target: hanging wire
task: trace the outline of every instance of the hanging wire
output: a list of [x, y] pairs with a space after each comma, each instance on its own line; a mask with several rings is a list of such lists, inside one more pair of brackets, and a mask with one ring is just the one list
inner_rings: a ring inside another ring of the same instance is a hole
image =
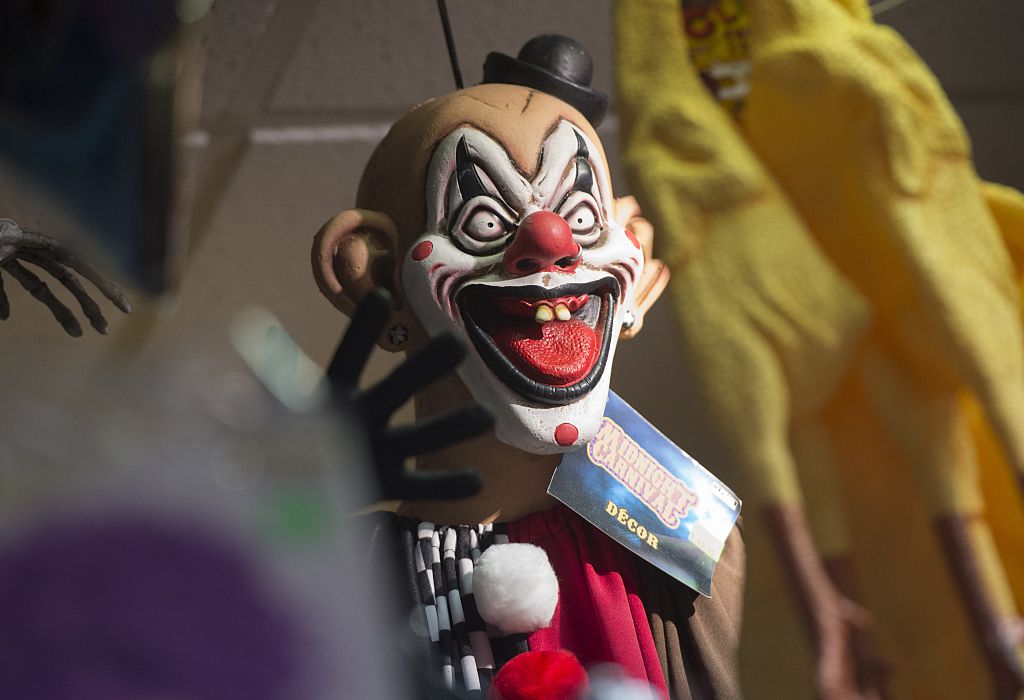
[[457, 89], [463, 89], [464, 86], [453, 37], [446, 5], [446, 0], [437, 0], [438, 8], [445, 36], [447, 48], [451, 64], [454, 79]]

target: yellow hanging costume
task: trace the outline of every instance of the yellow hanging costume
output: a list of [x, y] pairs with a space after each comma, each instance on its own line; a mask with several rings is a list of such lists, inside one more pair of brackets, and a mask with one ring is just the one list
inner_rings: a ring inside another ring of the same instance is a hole
[[[718, 106], [689, 63], [676, 0], [628, 1], [616, 5], [618, 88], [626, 172], [648, 218], [658, 233], [659, 256], [674, 270], [669, 288], [681, 330], [679, 367], [690, 393], [679, 398], [686, 449], [711, 466], [741, 494], [748, 523], [748, 576], [743, 635], [745, 686], [762, 685], [749, 652], [767, 650], [767, 645], [746, 643], [759, 636], [782, 653], [768, 654], [773, 683], [764, 685], [765, 697], [808, 697], [811, 691], [811, 660], [800, 616], [758, 513], [767, 504], [799, 504], [802, 499], [797, 455], [825, 443], [821, 412], [848, 367], [868, 320], [867, 305], [825, 258], [777, 186], [750, 151], [727, 113]], [[825, 547], [845, 548], [839, 508], [821, 508]], [[825, 504], [837, 466], [814, 471], [820, 500], [808, 505]], [[804, 427], [795, 443], [789, 438], [796, 425]]]
[[[1000, 557], [1008, 574], [1017, 610], [1024, 611], [1024, 503], [1019, 496], [1019, 486], [1010, 466], [978, 403], [969, 396], [965, 396], [964, 400], [977, 448], [981, 485], [986, 511], [986, 521], [990, 524]], [[1000, 230], [1013, 262], [1019, 287], [1024, 291], [1024, 195], [1014, 189], [991, 183], [982, 183], [982, 190], [992, 214]]]
[[[811, 650], [774, 552], [751, 513], [764, 503], [803, 503], [823, 556], [849, 552], [855, 560], [863, 601], [875, 616], [879, 646], [895, 668], [889, 684], [893, 697], [971, 697], [987, 695], [988, 674], [933, 530], [933, 518], [949, 513], [973, 516], [971, 532], [989, 589], [1007, 618], [1015, 609], [997, 549], [1019, 579], [1021, 530], [996, 528], [996, 544], [982, 516], [974, 452], [986, 418], [1000, 438], [995, 454], [1024, 472], [1024, 347], [1017, 284], [1004, 243], [970, 163], [966, 136], [933, 77], [897, 34], [872, 22], [864, 2], [850, 0], [749, 0], [751, 88], [737, 125], [704, 88], [688, 55], [679, 4], [671, 0], [619, 0], [616, 19], [620, 108], [626, 169], [646, 215], [660, 232], [661, 257], [673, 267], [672, 293], [681, 330], [680, 362], [691, 394], [679, 400], [694, 407], [687, 447], [733, 481], [747, 503], [749, 568], [742, 662], [749, 697], [810, 697]], [[1024, 231], [1012, 194], [984, 189], [999, 224]], [[1003, 480], [999, 510], [988, 515], [1003, 523], [1020, 514], [1018, 493], [1008, 491]], [[979, 401], [971, 438], [964, 396], [970, 394]]]

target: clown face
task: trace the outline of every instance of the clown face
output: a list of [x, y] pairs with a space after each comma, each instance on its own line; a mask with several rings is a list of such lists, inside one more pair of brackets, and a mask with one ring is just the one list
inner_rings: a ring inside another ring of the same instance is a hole
[[638, 239], [612, 220], [612, 197], [606, 163], [584, 130], [561, 118], [543, 141], [536, 173], [524, 175], [500, 141], [471, 125], [458, 126], [438, 143], [425, 172], [426, 231], [411, 245], [402, 263], [401, 280], [409, 305], [431, 336], [448, 330], [464, 337], [473, 350], [458, 371], [476, 400], [495, 413], [498, 439], [535, 454], [565, 452], [587, 443], [597, 431], [606, 404], [612, 361], [622, 324], [635, 313], [634, 294], [644, 263]]

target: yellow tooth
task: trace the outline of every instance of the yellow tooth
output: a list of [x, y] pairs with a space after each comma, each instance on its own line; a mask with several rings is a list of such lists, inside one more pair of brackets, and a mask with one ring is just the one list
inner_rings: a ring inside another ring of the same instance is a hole
[[571, 312], [565, 304], [559, 304], [554, 308], [554, 313], [556, 318], [561, 321], [568, 321], [571, 317]]
[[540, 305], [535, 312], [535, 321], [538, 323], [545, 323], [551, 321], [554, 317], [554, 313], [549, 305]]

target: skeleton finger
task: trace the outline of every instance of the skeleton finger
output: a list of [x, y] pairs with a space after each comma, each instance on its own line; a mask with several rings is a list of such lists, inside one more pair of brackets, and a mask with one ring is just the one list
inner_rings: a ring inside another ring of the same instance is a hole
[[0, 218], [0, 264], [13, 257], [18, 251], [18, 243], [24, 238], [24, 232], [13, 219], [6, 218]]
[[390, 317], [392, 306], [390, 294], [385, 290], [379, 288], [369, 293], [357, 309], [327, 370], [327, 376], [335, 391], [344, 391], [355, 386], [375, 344]]
[[466, 357], [466, 348], [453, 334], [445, 333], [434, 338], [426, 347], [397, 368], [386, 378], [366, 392], [359, 400], [367, 418], [372, 423], [383, 421], [418, 391], [448, 373]]
[[87, 279], [92, 284], [108, 299], [124, 313], [130, 313], [132, 309], [132, 304], [118, 286], [99, 273], [87, 262], [67, 252], [62, 246], [58, 245], [55, 249], [55, 261], [70, 268]]
[[15, 260], [9, 260], [1, 265], [7, 271], [34, 297], [46, 305], [57, 320], [68, 334], [74, 337], [82, 336], [82, 330], [78, 321], [67, 306], [57, 299], [45, 283], [37, 276], [28, 270]]
[[19, 257], [23, 260], [39, 267], [51, 275], [68, 289], [78, 302], [93, 328], [102, 334], [106, 334], [108, 330], [108, 323], [99, 305], [87, 292], [78, 278], [64, 267], [43, 255], [35, 253], [22, 253]]
[[32, 253], [55, 260], [75, 258], [70, 250], [60, 241], [50, 236], [34, 231], [17, 227], [17, 223], [11, 222], [17, 230], [14, 236], [8, 239], [10, 243], [10, 247], [14, 249], [15, 253]]

